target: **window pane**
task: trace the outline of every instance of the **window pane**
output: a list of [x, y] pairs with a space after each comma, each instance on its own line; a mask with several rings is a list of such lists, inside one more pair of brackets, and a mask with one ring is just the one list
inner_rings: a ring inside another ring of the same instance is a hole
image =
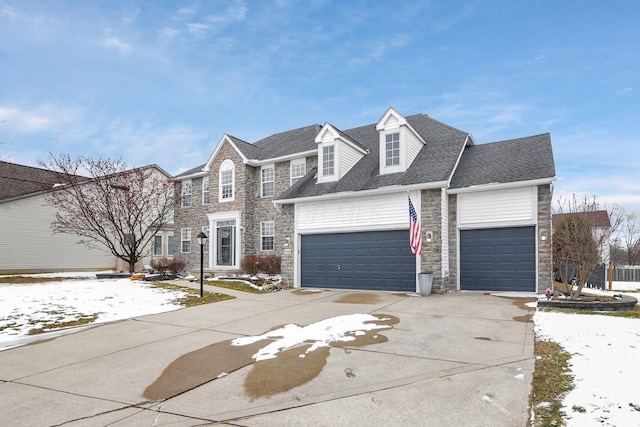
[[182, 205], [183, 207], [187, 207], [191, 206], [191, 198], [192, 192], [191, 181], [186, 181], [182, 183]]
[[210, 203], [209, 182], [209, 177], [204, 177], [202, 183], [202, 203], [204, 204], [208, 204]]
[[323, 175], [327, 176], [328, 175], [334, 175], [334, 146], [327, 146], [323, 148]]
[[291, 161], [290, 170], [291, 180], [290, 184], [292, 185], [302, 178], [306, 173], [306, 159], [299, 159], [297, 160]]
[[221, 199], [233, 199], [233, 170], [224, 170], [220, 172], [221, 192]]
[[181, 231], [181, 252], [183, 253], [187, 253], [191, 252], [191, 228], [182, 228]]
[[162, 255], [162, 236], [154, 236], [154, 255]]
[[269, 197], [275, 195], [275, 184], [274, 180], [275, 176], [275, 168], [272, 166], [268, 167], [264, 167], [261, 169], [262, 185], [262, 197]]
[[400, 145], [399, 140], [399, 133], [394, 133], [386, 135], [385, 158], [386, 156], [386, 166], [399, 165], [399, 149]]
[[175, 249], [174, 244], [174, 236], [168, 236], [168, 244], [167, 253], [170, 255], [174, 254]]
[[261, 250], [266, 251], [270, 251], [274, 250], [274, 221], [269, 221], [267, 222], [261, 222]]

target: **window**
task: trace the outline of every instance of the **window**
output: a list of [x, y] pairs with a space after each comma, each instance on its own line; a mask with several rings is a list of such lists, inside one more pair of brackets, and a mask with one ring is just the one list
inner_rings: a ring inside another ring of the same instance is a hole
[[323, 175], [325, 176], [334, 175], [334, 146], [332, 145], [330, 146], [323, 146], [323, 156], [322, 160], [323, 164]]
[[399, 133], [386, 134], [385, 156], [386, 160], [386, 166], [400, 165], [400, 137]]
[[205, 205], [210, 203], [209, 179], [209, 178], [210, 177], [203, 177], [202, 182], [202, 204]]
[[306, 159], [297, 159], [291, 161], [290, 166], [290, 185], [294, 184], [302, 178], [306, 173]]
[[191, 228], [181, 228], [181, 252], [184, 253], [190, 253], [191, 251]]
[[167, 254], [169, 255], [173, 255], [175, 251], [174, 238], [174, 236], [170, 235], [172, 236], [168, 236], [167, 243], [168, 243], [167, 250]]
[[219, 189], [220, 187], [219, 200], [222, 201], [230, 201], [234, 200], [234, 165], [232, 161], [227, 159], [228, 160], [223, 161], [220, 167], [219, 178]]
[[162, 244], [162, 236], [154, 236], [154, 255], [162, 255], [163, 251]]
[[273, 164], [268, 166], [263, 166], [261, 169], [261, 180], [262, 186], [261, 197], [272, 197], [275, 193], [275, 181], [274, 183], [275, 175], [275, 169]]
[[191, 204], [192, 198], [191, 200], [192, 192], [192, 183], [189, 179], [188, 181], [184, 181], [182, 184], [182, 195], [181, 206], [183, 207], [187, 207], [191, 206]]
[[267, 221], [265, 222], [261, 222], [261, 251], [274, 251], [274, 221]]

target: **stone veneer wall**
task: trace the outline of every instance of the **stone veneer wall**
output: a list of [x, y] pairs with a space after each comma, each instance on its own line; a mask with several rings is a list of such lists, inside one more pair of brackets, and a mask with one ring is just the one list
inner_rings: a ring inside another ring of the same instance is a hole
[[[553, 272], [552, 259], [551, 204], [552, 198], [551, 185], [540, 185], [538, 188], [538, 211], [537, 226], [538, 234], [537, 238], [538, 244], [538, 287], [537, 292], [540, 293], [544, 292], [546, 288], [552, 284], [552, 276]], [[541, 241], [542, 232], [546, 234], [546, 241]]]
[[447, 278], [442, 290], [443, 293], [456, 291], [458, 288], [458, 241], [457, 218], [457, 195], [448, 195], [448, 209], [449, 219], [448, 223], [449, 231], [449, 275]]
[[[442, 241], [441, 224], [441, 217], [442, 213], [440, 200], [441, 192], [440, 188], [433, 190], [421, 190], [421, 221], [422, 243], [423, 251], [420, 262], [420, 271], [433, 271], [432, 293], [441, 293], [443, 288], [441, 256]], [[433, 233], [433, 238], [429, 244], [426, 240], [426, 232], [429, 231]]]

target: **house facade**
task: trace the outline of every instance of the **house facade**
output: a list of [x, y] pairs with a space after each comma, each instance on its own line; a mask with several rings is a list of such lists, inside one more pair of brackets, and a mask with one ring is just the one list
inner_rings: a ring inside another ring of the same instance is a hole
[[[37, 273], [44, 272], [109, 270], [128, 271], [128, 265], [105, 250], [91, 249], [77, 243], [79, 237], [69, 234], [54, 234], [50, 227], [56, 213], [54, 208], [46, 204], [44, 187], [53, 187], [59, 183], [54, 174], [47, 170], [0, 161], [0, 233], [3, 237], [0, 246], [0, 274]], [[160, 249], [155, 247], [151, 253], [137, 264], [137, 271], [141, 270], [143, 264], [149, 264], [153, 258], [172, 257], [173, 224], [169, 223], [164, 225], [155, 237], [154, 243], [161, 245]], [[156, 166], [152, 165], [166, 180], [171, 176]]]
[[[269, 136], [252, 144], [224, 134], [206, 163], [175, 177], [177, 197], [175, 217], [176, 256], [183, 258], [192, 272], [199, 269], [200, 249], [195, 238], [202, 230], [209, 238], [203, 247], [205, 271], [211, 274], [241, 273], [241, 261], [245, 255], [276, 255], [281, 257], [282, 281], [297, 287], [368, 289], [414, 292], [418, 289], [418, 272], [433, 272], [433, 292], [460, 290], [539, 292], [551, 283], [551, 185], [556, 177], [549, 134], [478, 145], [471, 135], [422, 114], [405, 117], [390, 107], [376, 123], [342, 131], [331, 124], [317, 124]], [[409, 199], [414, 206], [420, 228], [422, 252], [414, 255], [409, 245]]]

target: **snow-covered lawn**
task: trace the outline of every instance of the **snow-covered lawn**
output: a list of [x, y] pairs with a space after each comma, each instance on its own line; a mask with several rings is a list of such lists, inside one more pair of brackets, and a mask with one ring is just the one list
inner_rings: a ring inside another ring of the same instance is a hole
[[24, 343], [29, 331], [54, 322], [62, 323], [76, 320], [82, 317], [98, 316], [93, 323], [106, 322], [179, 309], [183, 306], [172, 303], [176, 299], [185, 296], [184, 292], [167, 290], [153, 287], [146, 281], [133, 281], [127, 278], [117, 279], [96, 279], [95, 273], [53, 273], [28, 275], [25, 277], [69, 277], [69, 280], [56, 281], [41, 283], [8, 284], [0, 283], [0, 350]]
[[[629, 319], [596, 314], [587, 315], [537, 311], [534, 316], [535, 330], [537, 338], [557, 342], [571, 355], [570, 367], [574, 380], [574, 389], [563, 398], [563, 409], [567, 417], [567, 426], [640, 426], [640, 319]], [[640, 287], [640, 283], [632, 283], [614, 282], [613, 289], [640, 298], [640, 294], [636, 292]]]

